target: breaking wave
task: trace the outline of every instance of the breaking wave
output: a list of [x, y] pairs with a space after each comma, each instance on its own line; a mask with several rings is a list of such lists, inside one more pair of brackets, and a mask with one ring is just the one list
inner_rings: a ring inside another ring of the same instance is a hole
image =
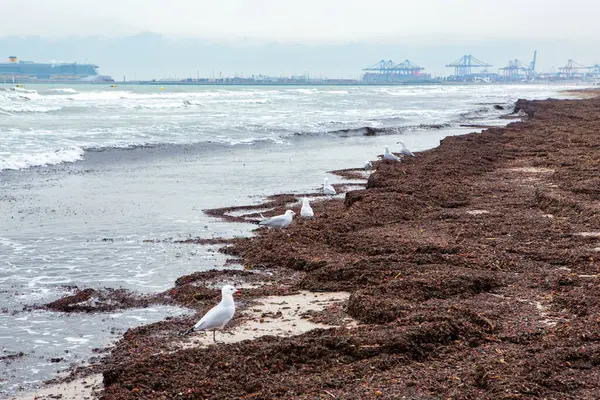
[[424, 124], [400, 126], [384, 127], [376, 127], [366, 126], [357, 128], [345, 129], [341, 129], [329, 132], [330, 134], [344, 136], [363, 136], [392, 135], [423, 130], [436, 130], [446, 128], [452, 125], [448, 123], [442, 124]]
[[26, 154], [10, 154], [6, 156], [0, 155], [0, 171], [5, 170], [17, 170], [40, 166], [55, 165], [65, 163], [71, 163], [83, 159], [84, 153], [84, 149], [75, 146], [68, 148], [62, 148], [55, 151], [49, 151]]
[[53, 92], [58, 93], [73, 94], [78, 92], [75, 89], [71, 88], [54, 88], [50, 90]]

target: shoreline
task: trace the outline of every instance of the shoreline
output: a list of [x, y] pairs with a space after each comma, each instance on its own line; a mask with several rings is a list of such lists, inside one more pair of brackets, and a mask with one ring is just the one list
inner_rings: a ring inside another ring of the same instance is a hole
[[[362, 398], [400, 396], [463, 396], [469, 398], [513, 396], [560, 396], [564, 398], [596, 398], [599, 392], [589, 389], [592, 372], [578, 379], [555, 368], [554, 353], [543, 346], [562, 344], [557, 355], [566, 357], [568, 370], [584, 371], [577, 363], [594, 362], [596, 352], [580, 357], [581, 340], [564, 335], [579, 332], [595, 337], [580, 319], [597, 329], [591, 319], [599, 311], [592, 301], [577, 302], [578, 294], [590, 299], [598, 296], [589, 285], [599, 274], [591, 259], [600, 245], [592, 233], [600, 229], [594, 204], [600, 194], [583, 186], [600, 182], [587, 170], [594, 167], [581, 153], [595, 140], [580, 133], [566, 157], [557, 146], [570, 129], [591, 133], [598, 123], [585, 115], [598, 110], [600, 99], [574, 100], [519, 101], [516, 107], [533, 116], [532, 120], [442, 140], [442, 145], [400, 165], [379, 161], [364, 190], [347, 192], [343, 202], [336, 200], [312, 203], [318, 218], [312, 221], [297, 220], [283, 231], [261, 231], [253, 238], [233, 239], [223, 252], [242, 259], [248, 273], [273, 277], [269, 285], [244, 289], [241, 301], [249, 303], [264, 296], [285, 295], [301, 290], [346, 291], [352, 293], [342, 311], [362, 325], [350, 333], [338, 328], [309, 332], [293, 338], [262, 338], [248, 342], [174, 351], [168, 342], [194, 318], [179, 318], [129, 330], [104, 362], [104, 378], [108, 383], [102, 398], [156, 398], [181, 392], [188, 398], [220, 398], [227, 395], [237, 398], [314, 398], [320, 396]], [[184, 298], [200, 314], [217, 299], [216, 291], [199, 286], [230, 275], [210, 272], [179, 278], [173, 298]], [[543, 377], [535, 375], [530, 354], [536, 354], [552, 366], [542, 366]], [[272, 214], [280, 213], [291, 199], [285, 195], [275, 195]], [[576, 383], [577, 392], [559, 384], [567, 378]], [[356, 179], [356, 170], [336, 171]], [[585, 180], [575, 174], [583, 165]], [[226, 215], [226, 208], [209, 215]], [[524, 222], [535, 224], [544, 236]], [[571, 247], [584, 244], [585, 250]], [[232, 327], [238, 327], [237, 314]]]

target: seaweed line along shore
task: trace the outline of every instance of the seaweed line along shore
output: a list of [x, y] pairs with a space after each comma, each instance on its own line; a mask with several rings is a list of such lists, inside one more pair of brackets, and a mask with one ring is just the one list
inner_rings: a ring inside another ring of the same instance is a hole
[[[185, 306], [197, 312], [128, 330], [120, 341], [92, 366], [75, 370], [65, 381], [77, 380], [78, 390], [69, 396], [91, 395], [94, 384], [100, 399], [243, 399], [390, 399], [507, 399], [511, 398], [592, 399], [600, 398], [600, 295], [598, 291], [600, 244], [600, 99], [518, 101], [513, 112], [525, 115], [524, 120], [466, 135], [446, 137], [437, 148], [398, 161], [376, 160], [369, 175], [359, 168], [334, 172], [353, 181], [334, 185], [341, 197], [311, 201], [314, 219], [296, 218], [284, 229], [259, 229], [252, 238], [214, 239], [241, 269], [199, 272], [179, 278], [173, 288], [156, 295], [139, 296], [124, 292], [106, 293], [90, 288], [47, 305], [51, 310], [76, 311], [93, 296], [112, 300], [97, 304], [115, 308], [159, 303]], [[239, 309], [231, 323], [231, 335], [218, 335], [218, 344], [200, 334], [183, 337], [178, 335], [220, 300], [220, 284], [231, 283], [243, 289], [236, 299]], [[292, 204], [299, 215], [298, 199], [318, 196], [314, 193], [272, 195], [265, 204], [208, 210], [208, 214], [236, 222], [255, 222], [261, 212], [267, 217], [284, 213]], [[357, 189], [355, 180], [367, 178], [365, 188]], [[204, 240], [189, 239], [190, 247]]]

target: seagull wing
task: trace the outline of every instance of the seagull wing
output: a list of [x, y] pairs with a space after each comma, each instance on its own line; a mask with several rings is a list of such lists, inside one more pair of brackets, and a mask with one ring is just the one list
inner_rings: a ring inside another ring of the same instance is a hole
[[194, 326], [194, 330], [203, 330], [219, 328], [223, 326], [232, 319], [235, 311], [234, 307], [229, 307], [223, 306], [219, 304], [208, 311]]
[[384, 154], [384, 159], [395, 161], [401, 161], [401, 159], [395, 155], [391, 153], [386, 153], [388, 154]]
[[325, 194], [328, 194], [333, 195], [337, 194], [337, 193], [334, 187], [329, 183], [327, 184], [325, 184], [323, 188]]
[[285, 216], [283, 215], [278, 215], [265, 220], [259, 222], [259, 225], [261, 225], [269, 227], [279, 227], [284, 225], [285, 221]]
[[314, 216], [314, 213], [312, 209], [309, 204], [304, 204], [302, 207], [301, 212], [301, 216], [306, 217], [310, 217]]

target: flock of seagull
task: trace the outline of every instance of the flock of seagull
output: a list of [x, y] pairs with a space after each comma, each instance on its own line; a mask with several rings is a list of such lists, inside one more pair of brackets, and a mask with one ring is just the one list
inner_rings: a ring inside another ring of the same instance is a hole
[[[233, 295], [239, 291], [233, 285], [224, 285], [221, 291], [222, 298], [219, 304], [212, 308], [191, 328], [181, 333], [183, 335], [187, 335], [196, 331], [213, 331], [213, 339], [216, 343], [216, 329], [222, 330], [229, 321], [233, 318], [235, 311], [235, 304]], [[288, 210], [283, 214], [268, 218], [264, 218], [259, 223], [260, 226], [264, 226], [270, 228], [283, 228], [291, 224], [293, 217], [297, 214], [292, 210]], [[386, 144], [385, 151], [382, 157], [384, 160], [397, 161], [401, 161], [403, 157], [417, 157], [407, 148], [401, 139], [397, 144], [401, 144], [400, 157], [390, 152]], [[314, 212], [307, 197], [302, 198], [302, 206], [300, 212], [301, 217], [306, 218], [310, 218], [314, 217]], [[328, 178], [324, 178], [323, 193], [328, 196], [335, 196], [337, 193], [334, 187], [330, 184]], [[370, 172], [372, 168], [372, 161], [366, 161], [364, 168], [366, 172]]]

